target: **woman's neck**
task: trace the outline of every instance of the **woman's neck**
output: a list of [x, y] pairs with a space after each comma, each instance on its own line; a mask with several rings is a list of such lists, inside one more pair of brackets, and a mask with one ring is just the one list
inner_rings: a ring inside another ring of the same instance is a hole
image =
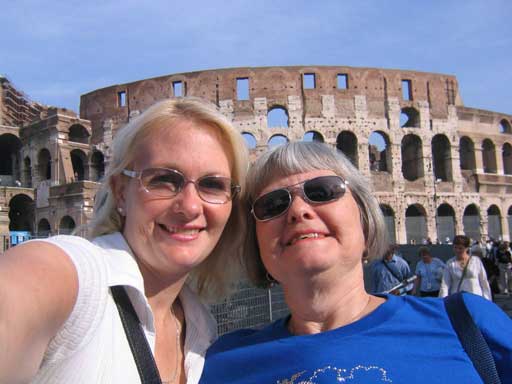
[[362, 277], [351, 280], [347, 278], [337, 278], [336, 281], [322, 282], [309, 280], [306, 284], [302, 281], [297, 287], [283, 287], [286, 300], [291, 313], [291, 317], [288, 326], [289, 331], [294, 335], [307, 334], [313, 334], [330, 330], [349, 324], [356, 321], [370, 313], [386, 300], [370, 295], [365, 291], [363, 279]]

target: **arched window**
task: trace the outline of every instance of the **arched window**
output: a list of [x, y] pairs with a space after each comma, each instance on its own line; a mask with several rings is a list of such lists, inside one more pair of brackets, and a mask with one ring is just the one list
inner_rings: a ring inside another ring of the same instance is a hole
[[460, 165], [461, 170], [475, 170], [476, 168], [475, 153], [474, 144], [472, 140], [465, 136], [460, 139], [459, 145], [459, 149]]
[[445, 242], [446, 238], [452, 239], [455, 235], [455, 212], [453, 208], [448, 204], [441, 204], [436, 210], [436, 225], [437, 237], [440, 242]]
[[285, 144], [288, 142], [288, 138], [286, 136], [278, 134], [271, 137], [268, 142], [268, 147], [271, 148], [277, 147], [277, 146]]
[[91, 175], [90, 179], [93, 181], [99, 181], [103, 178], [105, 171], [104, 157], [102, 153], [99, 151], [94, 151], [91, 157]]
[[503, 146], [502, 151], [504, 174], [508, 175], [512, 175], [512, 147], [509, 143], [505, 143]]
[[51, 229], [49, 221], [46, 219], [44, 218], [40, 220], [37, 227], [37, 236], [40, 237], [46, 237], [50, 236], [51, 232]]
[[86, 158], [87, 158], [84, 152], [80, 150], [74, 149], [76, 150], [72, 150], [70, 154], [72, 163], [74, 178], [75, 181], [79, 181], [84, 180], [86, 176], [85, 173], [85, 168]]
[[20, 152], [22, 144], [19, 138], [11, 134], [2, 134], [0, 137], [0, 173], [1, 185], [10, 186], [17, 186], [19, 181], [20, 156]]
[[420, 116], [418, 111], [414, 108], [411, 107], [401, 108], [400, 122], [400, 126], [403, 128], [415, 128], [420, 127]]
[[338, 135], [337, 139], [336, 148], [344, 154], [352, 163], [358, 169], [358, 142], [357, 138], [353, 132], [347, 131], [343, 131]]
[[67, 216], [62, 217], [62, 218], [59, 225], [59, 234], [71, 234], [75, 228], [76, 227], [75, 222], [72, 217], [65, 215]]
[[422, 143], [420, 138], [415, 135], [410, 134], [403, 137], [401, 145], [402, 163], [402, 173], [405, 179], [409, 181], [414, 181], [424, 176], [423, 166], [423, 162]]
[[255, 149], [257, 144], [257, 142], [255, 138], [251, 133], [243, 132], [242, 135], [246, 144], [246, 146], [250, 149]]
[[409, 206], [406, 211], [406, 230], [407, 242], [410, 243], [422, 244], [423, 240], [427, 239], [427, 225], [425, 209], [419, 204], [415, 204]]
[[312, 142], [310, 141], [320, 142], [324, 143], [324, 139], [323, 136], [319, 132], [313, 131], [308, 131], [310, 132], [306, 132], [303, 137], [303, 141]]
[[487, 209], [488, 227], [488, 235], [494, 239], [502, 239], [501, 215], [499, 208], [496, 205], [492, 205]]
[[505, 119], [500, 120], [499, 131], [501, 133], [505, 133], [509, 134], [512, 133], [512, 130], [510, 122], [509, 122]]
[[497, 173], [496, 155], [495, 146], [493, 142], [489, 139], [484, 139], [482, 146], [482, 152], [484, 172], [487, 173]]
[[289, 118], [287, 110], [283, 107], [279, 106], [276, 106], [269, 109], [267, 116], [267, 126], [270, 128], [288, 128], [289, 124]]
[[465, 235], [475, 240], [481, 240], [480, 221], [480, 215], [479, 210], [476, 205], [470, 204], [465, 208], [463, 216], [463, 227]]
[[69, 136], [68, 134], [69, 141], [87, 144], [90, 135], [86, 128], [79, 124], [73, 124], [69, 129]]
[[18, 194], [11, 198], [9, 202], [9, 231], [24, 231], [33, 232], [34, 218], [34, 202], [32, 198], [24, 194]]
[[432, 143], [432, 150], [433, 168], [435, 180], [441, 179], [443, 181], [453, 181], [452, 174], [451, 151], [451, 147], [450, 143], [448, 139], [445, 135], [440, 134], [433, 136]]
[[52, 175], [51, 174], [51, 161], [52, 163], [50, 152], [45, 148], [44, 148], [39, 152], [38, 157], [38, 175], [40, 180], [50, 180]]
[[32, 172], [31, 161], [29, 157], [25, 157], [23, 164], [24, 166], [24, 173], [23, 171], [24, 177], [24, 185], [28, 187], [32, 187]]
[[395, 218], [395, 214], [392, 208], [388, 205], [384, 204], [380, 204], [380, 206], [384, 219], [388, 235], [389, 242], [393, 244], [396, 243], [396, 233]]
[[384, 132], [376, 131], [371, 133], [369, 137], [369, 143], [368, 147], [369, 159], [370, 171], [386, 172], [391, 172], [391, 168], [392, 162], [389, 138]]

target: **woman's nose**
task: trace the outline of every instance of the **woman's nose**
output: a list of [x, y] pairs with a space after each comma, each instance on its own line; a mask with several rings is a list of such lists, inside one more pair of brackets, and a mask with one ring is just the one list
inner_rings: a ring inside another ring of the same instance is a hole
[[304, 220], [312, 219], [314, 215], [314, 208], [299, 195], [294, 195], [296, 196], [292, 196], [292, 201], [287, 213], [287, 222], [292, 223]]
[[174, 207], [174, 211], [182, 215], [188, 219], [194, 218], [202, 212], [203, 206], [203, 201], [200, 197], [196, 187], [194, 183], [190, 182], [185, 185], [182, 190], [178, 193], [174, 199], [173, 203]]

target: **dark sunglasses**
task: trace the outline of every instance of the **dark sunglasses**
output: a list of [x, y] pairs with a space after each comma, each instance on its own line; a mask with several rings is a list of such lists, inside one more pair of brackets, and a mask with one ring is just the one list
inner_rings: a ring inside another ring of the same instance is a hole
[[292, 191], [297, 190], [305, 201], [311, 204], [320, 204], [330, 202], [341, 198], [346, 192], [348, 182], [339, 176], [323, 176], [311, 179], [289, 186], [272, 191], [257, 198], [253, 203], [251, 212], [257, 221], [267, 221], [278, 217], [286, 213], [293, 201]]

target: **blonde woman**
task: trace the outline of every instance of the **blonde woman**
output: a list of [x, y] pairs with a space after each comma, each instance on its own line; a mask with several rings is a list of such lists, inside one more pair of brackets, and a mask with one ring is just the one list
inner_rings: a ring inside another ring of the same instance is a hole
[[96, 198], [95, 217], [90, 227], [90, 240], [72, 236], [61, 236], [30, 242], [9, 250], [0, 260], [0, 383], [140, 383], [141, 379], [112, 295], [112, 286], [122, 286], [135, 310], [157, 366], [158, 374], [164, 383], [197, 383], [203, 367], [205, 350], [216, 337], [216, 324], [199, 297], [208, 294], [221, 294], [228, 285], [230, 260], [236, 256], [244, 231], [239, 193], [245, 182], [247, 156], [242, 137], [215, 108], [200, 100], [184, 98], [159, 102], [131, 122], [115, 136], [109, 170]]

